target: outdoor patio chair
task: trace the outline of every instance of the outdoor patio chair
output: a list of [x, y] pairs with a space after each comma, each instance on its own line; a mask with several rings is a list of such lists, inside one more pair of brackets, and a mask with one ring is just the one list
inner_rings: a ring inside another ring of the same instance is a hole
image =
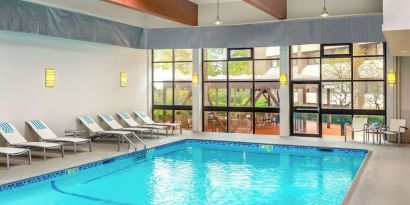
[[[346, 123], [344, 127], [345, 129], [344, 135], [345, 139], [345, 143], [347, 140], [347, 131], [350, 131], [352, 134], [352, 138], [354, 141], [354, 134], [357, 132], [363, 132], [363, 142], [365, 143], [366, 136], [365, 131], [366, 133], [366, 127], [368, 122], [368, 118], [364, 117], [353, 117], [352, 123]], [[347, 127], [350, 126], [350, 128]]]
[[[408, 128], [406, 126], [406, 119], [391, 119], [390, 123], [389, 125], [385, 125], [381, 127], [381, 132], [384, 136], [385, 134], [384, 141], [385, 142], [388, 135], [389, 137], [389, 141], [392, 136], [396, 136], [397, 138], [397, 143], [400, 144], [401, 140], [401, 136], [403, 132], [405, 134]], [[407, 143], [407, 134], [406, 136], [406, 145]]]

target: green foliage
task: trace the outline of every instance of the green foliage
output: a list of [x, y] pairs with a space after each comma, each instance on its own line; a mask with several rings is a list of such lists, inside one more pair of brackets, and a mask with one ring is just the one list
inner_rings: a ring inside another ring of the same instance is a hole
[[224, 62], [204, 62], [207, 69], [208, 75], [211, 76], [226, 75], [226, 63]]
[[252, 75], [252, 62], [250, 61], [229, 61], [228, 65], [229, 75], [231, 76], [235, 76], [243, 74], [248, 75]]
[[173, 57], [172, 53], [172, 49], [155, 49], [153, 52], [154, 62], [168, 62], [172, 61]]
[[226, 106], [227, 104], [227, 94], [225, 89], [217, 89], [219, 90], [213, 88], [209, 88], [208, 91], [209, 97], [210, 95], [210, 100], [209, 100], [212, 104], [212, 106]]
[[172, 89], [168, 88], [169, 89], [154, 89], [154, 105], [172, 105]]
[[249, 99], [253, 96], [250, 95], [250, 89], [248, 89], [244, 88], [246, 89], [230, 89], [230, 106], [242, 106], [246, 107], [248, 106], [252, 106], [252, 100]]
[[330, 116], [330, 121], [328, 121], [328, 117], [329, 115], [322, 115], [322, 122], [325, 123], [341, 124], [344, 125], [346, 123], [351, 123], [352, 119], [352, 116], [348, 115], [330, 115], [331, 117]]
[[175, 96], [175, 104], [178, 105], [192, 105], [192, 94], [190, 90], [191, 89], [180, 89], [176, 91]]
[[206, 49], [205, 60], [226, 60], [227, 56], [226, 55], [226, 49], [222, 48], [208, 48], [210, 49]]
[[251, 50], [247, 49], [243, 49], [239, 50], [231, 50], [230, 55], [231, 58], [244, 58], [251, 57]]
[[175, 61], [192, 61], [192, 49], [176, 49], [174, 50], [175, 56]]
[[175, 69], [180, 73], [184, 75], [192, 75], [192, 63], [175, 63]]
[[172, 114], [173, 116], [172, 111], [173, 110], [154, 110], [154, 117], [153, 115], [154, 121], [159, 122], [172, 122], [172, 117], [173, 119]]

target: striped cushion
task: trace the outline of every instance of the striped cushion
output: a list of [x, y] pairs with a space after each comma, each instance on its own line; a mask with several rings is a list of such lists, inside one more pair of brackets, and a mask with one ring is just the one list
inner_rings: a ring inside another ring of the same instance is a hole
[[146, 114], [144, 112], [140, 111], [138, 113], [141, 117], [145, 118], [146, 116]]
[[82, 117], [84, 121], [88, 124], [94, 124], [95, 123], [92, 118], [91, 118], [88, 116], [84, 116]]
[[14, 131], [12, 127], [11, 127], [9, 123], [5, 122], [1, 122], [3, 123], [0, 123], [0, 130], [1, 128], [3, 132], [6, 133], [14, 133]]
[[35, 128], [39, 130], [46, 129], [46, 126], [39, 120], [31, 120], [31, 122], [35, 127]]
[[104, 115], [100, 115], [107, 121], [113, 121], [113, 120], [112, 116], [107, 114], [102, 114]]
[[130, 119], [130, 117], [128, 113], [126, 112], [120, 112], [119, 115], [125, 119]]

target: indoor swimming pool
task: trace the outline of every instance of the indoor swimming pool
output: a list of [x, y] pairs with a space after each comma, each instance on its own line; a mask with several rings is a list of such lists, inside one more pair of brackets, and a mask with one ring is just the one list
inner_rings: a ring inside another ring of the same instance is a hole
[[0, 186], [0, 204], [42, 204], [116, 204], [120, 205], [137, 204], [237, 204], [319, 204], [336, 205], [342, 202], [367, 154], [366, 150], [309, 147], [303, 146], [279, 145], [203, 140], [182, 140], [149, 149], [68, 169]]

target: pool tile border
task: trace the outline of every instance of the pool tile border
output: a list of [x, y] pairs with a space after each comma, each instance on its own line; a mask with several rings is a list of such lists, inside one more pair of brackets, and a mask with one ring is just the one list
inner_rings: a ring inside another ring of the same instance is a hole
[[28, 185], [36, 183], [79, 172], [111, 163], [115, 162], [132, 157], [135, 157], [136, 160], [141, 160], [146, 159], [149, 154], [165, 150], [168, 148], [173, 147], [177, 145], [188, 144], [195, 144], [220, 145], [238, 147], [243, 147], [261, 149], [265, 149], [310, 151], [330, 151], [340, 153], [356, 154], [367, 155], [369, 150], [359, 149], [344, 148], [322, 147], [292, 145], [269, 144], [261, 143], [244, 142], [232, 141], [213, 140], [197, 139], [184, 139], [156, 146], [155, 146], [146, 150], [142, 150], [113, 157], [93, 162], [88, 163], [81, 165], [36, 176], [17, 181], [4, 184], [0, 185], [0, 192], [8, 191], [14, 189]]

